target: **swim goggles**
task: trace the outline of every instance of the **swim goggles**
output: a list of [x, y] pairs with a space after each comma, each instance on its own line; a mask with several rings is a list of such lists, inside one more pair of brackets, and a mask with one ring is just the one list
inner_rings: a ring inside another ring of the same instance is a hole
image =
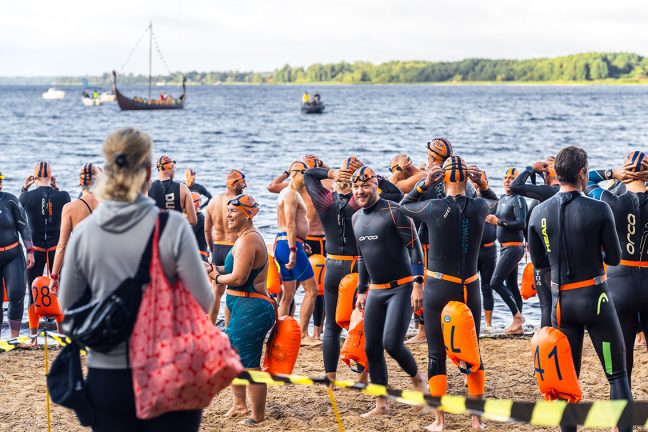
[[241, 194], [232, 199], [228, 200], [227, 204], [235, 206], [238, 210], [245, 214], [250, 219], [256, 215], [259, 210], [259, 206], [257, 202], [249, 195]]
[[376, 179], [377, 177], [376, 173], [369, 167], [364, 166], [359, 169], [352, 175], [351, 179], [351, 183], [355, 183], [359, 181], [363, 182], [367, 181], [371, 179]]

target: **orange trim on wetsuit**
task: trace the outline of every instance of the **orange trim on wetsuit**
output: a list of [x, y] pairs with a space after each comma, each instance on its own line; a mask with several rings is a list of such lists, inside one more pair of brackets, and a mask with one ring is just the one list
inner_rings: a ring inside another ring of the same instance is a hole
[[500, 243], [500, 246], [503, 247], [509, 247], [520, 246], [524, 246], [524, 243], [522, 242], [503, 242], [505, 243]]
[[214, 245], [233, 246], [234, 244], [234, 242], [222, 241], [218, 241], [218, 240], [213, 242]]
[[480, 247], [482, 248], [486, 248], [493, 247], [495, 244], [495, 242], [489, 242], [491, 243], [486, 243], [481, 245]]
[[387, 283], [381, 284], [369, 284], [369, 289], [379, 289], [394, 288], [404, 284], [410, 282], [414, 279], [414, 277], [410, 275]]
[[322, 252], [323, 255], [325, 251], [325, 246], [326, 236], [324, 235], [307, 235], [305, 240], [307, 241], [316, 242], [318, 243]]
[[199, 251], [200, 255], [207, 257], [209, 256], [209, 253], [205, 251], [201, 251], [203, 250]]
[[19, 242], [16, 242], [14, 243], [4, 247], [0, 247], [0, 252], [4, 252], [13, 249], [19, 245]]
[[467, 289], [467, 285], [479, 279], [479, 274], [477, 273], [470, 277], [463, 280], [461, 278], [429, 270], [425, 270], [427, 275], [436, 279], [448, 281], [453, 283], [458, 284], [463, 286], [464, 296], [464, 302], [467, 302], [468, 296]]
[[619, 264], [624, 266], [641, 267], [648, 267], [648, 261], [641, 261], [625, 260], [621, 259]]
[[50, 271], [51, 267], [49, 257], [49, 252], [56, 251], [58, 246], [54, 246], [49, 248], [45, 248], [39, 247], [34, 245], [33, 248], [36, 251], [43, 252], [45, 253], [46, 261], [46, 266], [48, 278], [50, 275]]
[[560, 285], [560, 287], [557, 283], [551, 282], [552, 288], [558, 288], [562, 291], [577, 289], [592, 286], [599, 285], [607, 280], [607, 276], [605, 273], [604, 275], [589, 279], [577, 282], [566, 284]]
[[252, 292], [242, 291], [227, 289], [226, 292], [229, 295], [240, 297], [257, 298], [263, 299], [268, 301], [272, 304], [275, 305], [275, 301], [270, 298], [270, 297], [260, 293], [256, 292]]

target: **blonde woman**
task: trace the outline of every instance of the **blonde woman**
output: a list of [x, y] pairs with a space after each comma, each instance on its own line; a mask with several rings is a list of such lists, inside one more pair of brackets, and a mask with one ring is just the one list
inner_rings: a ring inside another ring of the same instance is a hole
[[[105, 171], [97, 186], [97, 196], [102, 202], [92, 215], [74, 229], [67, 245], [61, 283], [60, 304], [65, 310], [79, 300], [89, 286], [93, 300], [103, 299], [114, 291], [124, 279], [133, 276], [158, 218], [159, 210], [146, 194], [151, 176], [151, 158], [152, 142], [148, 135], [136, 129], [124, 128], [113, 132], [103, 143]], [[106, 354], [90, 351], [87, 362], [89, 370], [87, 380], [88, 396], [96, 413], [93, 431], [198, 431], [201, 420], [201, 410], [170, 412], [154, 419], [144, 421], [136, 419], [132, 378], [127, 356], [127, 346], [125, 342]], [[188, 223], [179, 212], [169, 212], [167, 224], [159, 239], [160, 258], [166, 276], [172, 285], [180, 278], [207, 314], [213, 302], [213, 295], [198, 252], [195, 238]]]

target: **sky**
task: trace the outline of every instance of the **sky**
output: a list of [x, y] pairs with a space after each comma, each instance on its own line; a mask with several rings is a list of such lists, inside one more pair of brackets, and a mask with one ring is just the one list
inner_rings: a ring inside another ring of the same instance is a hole
[[[149, 22], [153, 21], [155, 33], [166, 62], [172, 71], [214, 71], [237, 70], [270, 71], [285, 64], [306, 66], [315, 63], [366, 61], [377, 63], [392, 60], [452, 61], [471, 57], [515, 59], [558, 56], [582, 52], [623, 51], [648, 55], [648, 9], [644, 0], [549, 0], [535, 1], [513, 0], [187, 0], [114, 0], [107, 2], [72, 0], [34, 0], [11, 2], [4, 0], [0, 14], [0, 76], [97, 75], [121, 67]], [[143, 40], [123, 71], [138, 73], [147, 73], [147, 41]], [[154, 73], [167, 73], [160, 60], [154, 57]]]

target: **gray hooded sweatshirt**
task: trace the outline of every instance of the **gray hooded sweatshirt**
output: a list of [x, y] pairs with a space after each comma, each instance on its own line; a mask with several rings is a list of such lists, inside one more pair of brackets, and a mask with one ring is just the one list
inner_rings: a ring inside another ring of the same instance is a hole
[[[77, 225], [72, 233], [66, 249], [59, 295], [60, 304], [63, 309], [71, 307], [84, 293], [87, 287], [91, 289], [92, 301], [105, 298], [115, 290], [126, 278], [134, 276], [148, 240], [156, 222], [159, 210], [152, 199], [140, 194], [134, 203], [103, 201], [93, 214]], [[200, 257], [196, 240], [189, 224], [180, 213], [171, 211], [165, 228], [159, 242], [160, 258], [166, 276], [172, 287], [179, 278], [206, 312], [210, 310], [214, 300], [214, 296]], [[124, 369], [128, 368], [126, 343], [122, 343], [109, 353], [104, 354], [90, 351], [87, 362], [89, 367], [103, 369]]]

